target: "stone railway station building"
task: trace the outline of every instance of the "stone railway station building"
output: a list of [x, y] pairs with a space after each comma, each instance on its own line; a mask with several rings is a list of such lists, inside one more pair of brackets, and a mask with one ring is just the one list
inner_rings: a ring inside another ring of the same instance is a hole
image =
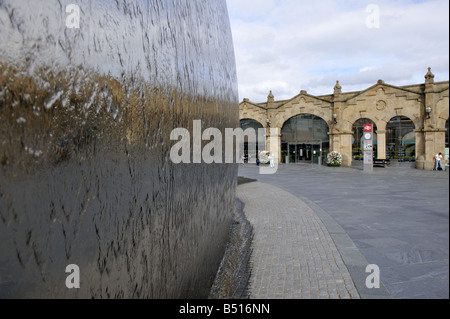
[[[435, 164], [434, 157], [440, 152], [448, 156], [449, 140], [449, 82], [435, 82], [435, 77], [429, 68], [423, 84], [396, 86], [388, 84], [381, 80], [364, 91], [343, 93], [338, 80], [332, 95], [314, 96], [304, 91], [289, 100], [276, 101], [271, 91], [265, 103], [254, 103], [245, 98], [240, 104], [241, 128], [277, 128], [279, 133], [272, 137], [278, 139], [278, 153], [273, 155], [278, 161], [286, 163], [302, 163], [325, 164], [327, 154], [333, 150], [342, 153], [344, 166], [358, 165], [363, 158], [363, 128], [365, 124], [374, 124], [374, 157], [378, 159], [387, 159], [399, 165], [413, 165], [419, 169], [432, 170]], [[267, 130], [265, 148], [269, 151], [271, 135], [275, 130]], [[248, 144], [244, 152], [249, 150]]]

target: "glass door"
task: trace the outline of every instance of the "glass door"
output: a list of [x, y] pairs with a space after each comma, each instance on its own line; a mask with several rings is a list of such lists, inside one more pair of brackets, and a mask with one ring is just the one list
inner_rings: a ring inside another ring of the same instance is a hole
[[312, 164], [321, 165], [322, 165], [322, 149], [321, 144], [313, 144], [312, 147]]
[[318, 141], [313, 144], [287, 144], [286, 148], [288, 159], [290, 164], [299, 163], [306, 163], [310, 164], [323, 165], [323, 155], [322, 142]]
[[295, 144], [289, 144], [289, 163], [297, 163], [297, 159], [296, 161], [297, 155], [296, 157], [297, 152], [297, 148]]

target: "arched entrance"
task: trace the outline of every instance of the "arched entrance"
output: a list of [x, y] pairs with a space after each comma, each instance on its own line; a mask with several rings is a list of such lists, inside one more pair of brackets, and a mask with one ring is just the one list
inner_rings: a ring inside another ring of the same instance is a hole
[[[265, 150], [265, 140], [259, 141], [258, 129], [263, 128], [263, 125], [257, 121], [252, 119], [241, 119], [240, 122], [240, 126], [243, 131], [245, 131], [248, 129], [254, 129], [256, 138], [256, 143], [248, 141], [248, 137], [246, 136], [244, 141], [243, 150], [244, 154], [242, 155], [246, 161], [252, 162], [256, 162], [257, 154], [261, 151]], [[260, 144], [264, 149], [259, 149]]]
[[312, 114], [302, 114], [293, 117], [286, 121], [281, 132], [281, 147], [282, 161], [286, 163], [309, 163], [321, 165], [326, 162], [326, 158], [329, 151], [329, 127], [325, 120]]
[[373, 124], [373, 143], [374, 141], [373, 148], [374, 156], [377, 156], [378, 148], [377, 137], [376, 133], [378, 129], [375, 123], [371, 120], [366, 118], [362, 118], [355, 122], [353, 126], [352, 150], [352, 157], [354, 161], [364, 161], [364, 124]]
[[416, 145], [415, 126], [412, 120], [407, 117], [400, 116], [394, 118], [388, 123], [386, 133], [386, 153], [387, 159], [389, 159], [393, 162], [415, 162], [416, 156]]

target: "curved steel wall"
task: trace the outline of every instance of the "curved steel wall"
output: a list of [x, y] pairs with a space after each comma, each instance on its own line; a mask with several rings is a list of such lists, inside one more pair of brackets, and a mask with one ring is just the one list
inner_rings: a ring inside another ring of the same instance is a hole
[[[224, 252], [234, 208], [237, 167], [233, 164], [173, 164], [169, 157], [174, 141], [170, 141], [170, 132], [177, 127], [192, 129], [194, 120], [202, 120], [203, 128], [214, 127], [221, 129], [239, 127], [237, 85], [233, 48], [225, 0], [201, 0], [45, 1], [7, 0], [0, 3], [0, 297], [79, 298], [202, 298], [207, 296]], [[68, 289], [65, 284], [69, 263], [80, 267], [80, 289]], [[79, 28], [71, 28], [75, 11], [65, 10], [72, 2], [80, 7]]]

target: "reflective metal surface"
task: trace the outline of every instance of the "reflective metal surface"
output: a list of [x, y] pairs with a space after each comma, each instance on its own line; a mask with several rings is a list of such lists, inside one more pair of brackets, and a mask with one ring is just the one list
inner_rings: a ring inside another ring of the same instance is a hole
[[[110, 1], [4, 0], [0, 5], [0, 298], [206, 298], [224, 252], [234, 208], [237, 167], [233, 164], [173, 164], [169, 157], [174, 141], [170, 141], [170, 132], [177, 127], [192, 129], [193, 120], [202, 120], [203, 128], [214, 127], [221, 129], [238, 127], [237, 84], [233, 48], [225, 0], [138, 0]], [[66, 267], [71, 263], [80, 267], [80, 289], [66, 288]], [[72, 28], [74, 11], [65, 11], [72, 2], [80, 7], [79, 28]]]

